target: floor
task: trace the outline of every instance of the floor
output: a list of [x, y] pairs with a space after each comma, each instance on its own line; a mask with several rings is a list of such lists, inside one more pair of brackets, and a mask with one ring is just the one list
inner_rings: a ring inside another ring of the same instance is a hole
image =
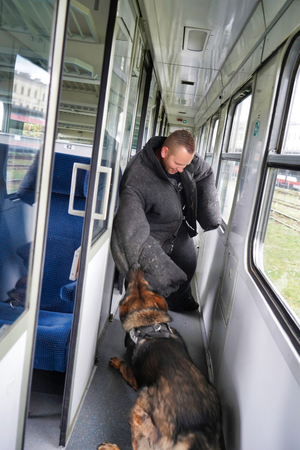
[[[109, 442], [117, 444], [123, 450], [132, 450], [130, 430], [127, 418], [131, 409], [135, 402], [137, 394], [124, 380], [119, 373], [108, 365], [109, 359], [113, 356], [123, 357], [125, 353], [124, 340], [124, 332], [117, 313], [112, 322], [109, 322], [98, 343], [97, 354], [99, 359], [98, 366], [80, 412], [66, 449], [67, 450], [96, 450], [98, 445], [103, 442]], [[51, 450], [59, 448], [59, 430], [63, 380], [58, 377], [54, 382], [57, 392], [52, 394], [49, 380], [49, 389], [39, 388], [39, 373], [35, 380], [35, 392], [32, 392], [29, 417], [27, 424], [24, 450]], [[188, 313], [179, 313], [169, 312], [173, 320], [172, 324], [183, 336], [187, 344], [191, 356], [200, 369], [207, 375], [207, 368], [200, 324], [200, 313], [197, 311]], [[38, 392], [42, 390], [49, 392]]]

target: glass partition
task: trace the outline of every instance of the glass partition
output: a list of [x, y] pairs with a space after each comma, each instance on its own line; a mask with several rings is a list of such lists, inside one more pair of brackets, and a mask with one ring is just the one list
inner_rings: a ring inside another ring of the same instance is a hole
[[[25, 15], [24, 9], [15, 2], [1, 2], [0, 40], [1, 46], [0, 63], [0, 336], [4, 334], [5, 330], [17, 319], [28, 306], [27, 281], [35, 222], [35, 209], [38, 193], [36, 188], [37, 182], [39, 153], [43, 146], [50, 73], [50, 48], [52, 24], [54, 12], [54, 2], [32, 0], [27, 6]], [[41, 14], [46, 19], [41, 21]]]
[[[126, 90], [132, 76], [130, 72], [132, 53], [134, 35], [132, 34], [134, 29], [136, 16], [130, 2], [124, 0], [120, 2], [117, 25], [117, 36], [113, 64], [113, 70], [110, 88], [108, 110], [105, 127], [105, 133], [101, 163], [102, 167], [112, 168], [112, 177], [110, 183], [110, 190], [108, 200], [108, 212], [112, 196], [112, 189], [116, 178], [121, 178], [121, 170], [117, 173], [115, 169], [117, 154], [120, 143], [120, 134], [123, 127], [126, 112], [125, 107], [125, 102]], [[99, 178], [98, 193], [95, 212], [99, 214], [103, 213], [104, 202], [103, 198], [105, 187], [109, 173], [101, 173]], [[107, 226], [107, 218], [103, 220], [95, 219], [93, 227], [93, 242], [100, 236]]]

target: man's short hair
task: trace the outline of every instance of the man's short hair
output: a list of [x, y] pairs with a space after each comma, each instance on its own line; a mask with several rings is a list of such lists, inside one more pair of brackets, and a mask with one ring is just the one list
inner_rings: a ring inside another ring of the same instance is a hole
[[172, 149], [179, 146], [184, 146], [188, 152], [189, 153], [193, 154], [195, 151], [195, 143], [193, 135], [188, 131], [183, 129], [180, 129], [175, 131], [168, 136], [165, 141], [163, 145], [167, 147]]

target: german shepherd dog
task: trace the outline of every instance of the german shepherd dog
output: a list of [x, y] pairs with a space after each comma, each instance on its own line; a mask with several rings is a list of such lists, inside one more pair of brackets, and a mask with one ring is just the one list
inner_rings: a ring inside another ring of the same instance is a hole
[[[119, 370], [127, 382], [136, 390], [141, 389], [137, 400], [131, 411], [130, 420], [133, 450], [221, 450], [221, 430], [220, 407], [216, 391], [192, 361], [188, 353], [185, 343], [177, 331], [169, 326], [171, 319], [168, 313], [168, 306], [164, 298], [152, 291], [143, 277], [141, 269], [132, 269], [131, 274], [131, 280], [124, 297], [120, 302], [119, 311], [121, 322], [126, 333], [125, 344], [127, 348], [128, 363], [116, 357], [111, 358], [110, 365]], [[97, 450], [119, 450], [116, 445], [104, 443], [99, 446]]]

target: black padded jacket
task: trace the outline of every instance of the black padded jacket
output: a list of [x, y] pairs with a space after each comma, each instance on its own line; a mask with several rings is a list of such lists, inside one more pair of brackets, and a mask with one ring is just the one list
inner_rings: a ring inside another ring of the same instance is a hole
[[186, 221], [190, 236], [196, 236], [196, 220], [200, 223], [201, 227], [206, 231], [217, 228], [221, 221], [219, 201], [214, 179], [214, 175], [210, 166], [197, 154], [180, 175], [185, 201], [185, 207], [183, 211], [180, 196], [176, 181], [168, 177], [155, 155], [155, 150], [162, 147], [165, 137], [154, 137], [149, 140], [143, 149], [130, 160], [123, 175], [120, 185], [119, 196], [119, 206], [114, 220], [111, 243], [112, 254], [117, 267], [123, 277], [128, 278], [130, 268], [135, 264], [139, 263], [144, 273], [145, 278], [155, 290], [165, 297], [177, 289], [179, 284], [186, 280], [186, 275], [171, 259], [168, 255], [171, 250], [182, 222]]

